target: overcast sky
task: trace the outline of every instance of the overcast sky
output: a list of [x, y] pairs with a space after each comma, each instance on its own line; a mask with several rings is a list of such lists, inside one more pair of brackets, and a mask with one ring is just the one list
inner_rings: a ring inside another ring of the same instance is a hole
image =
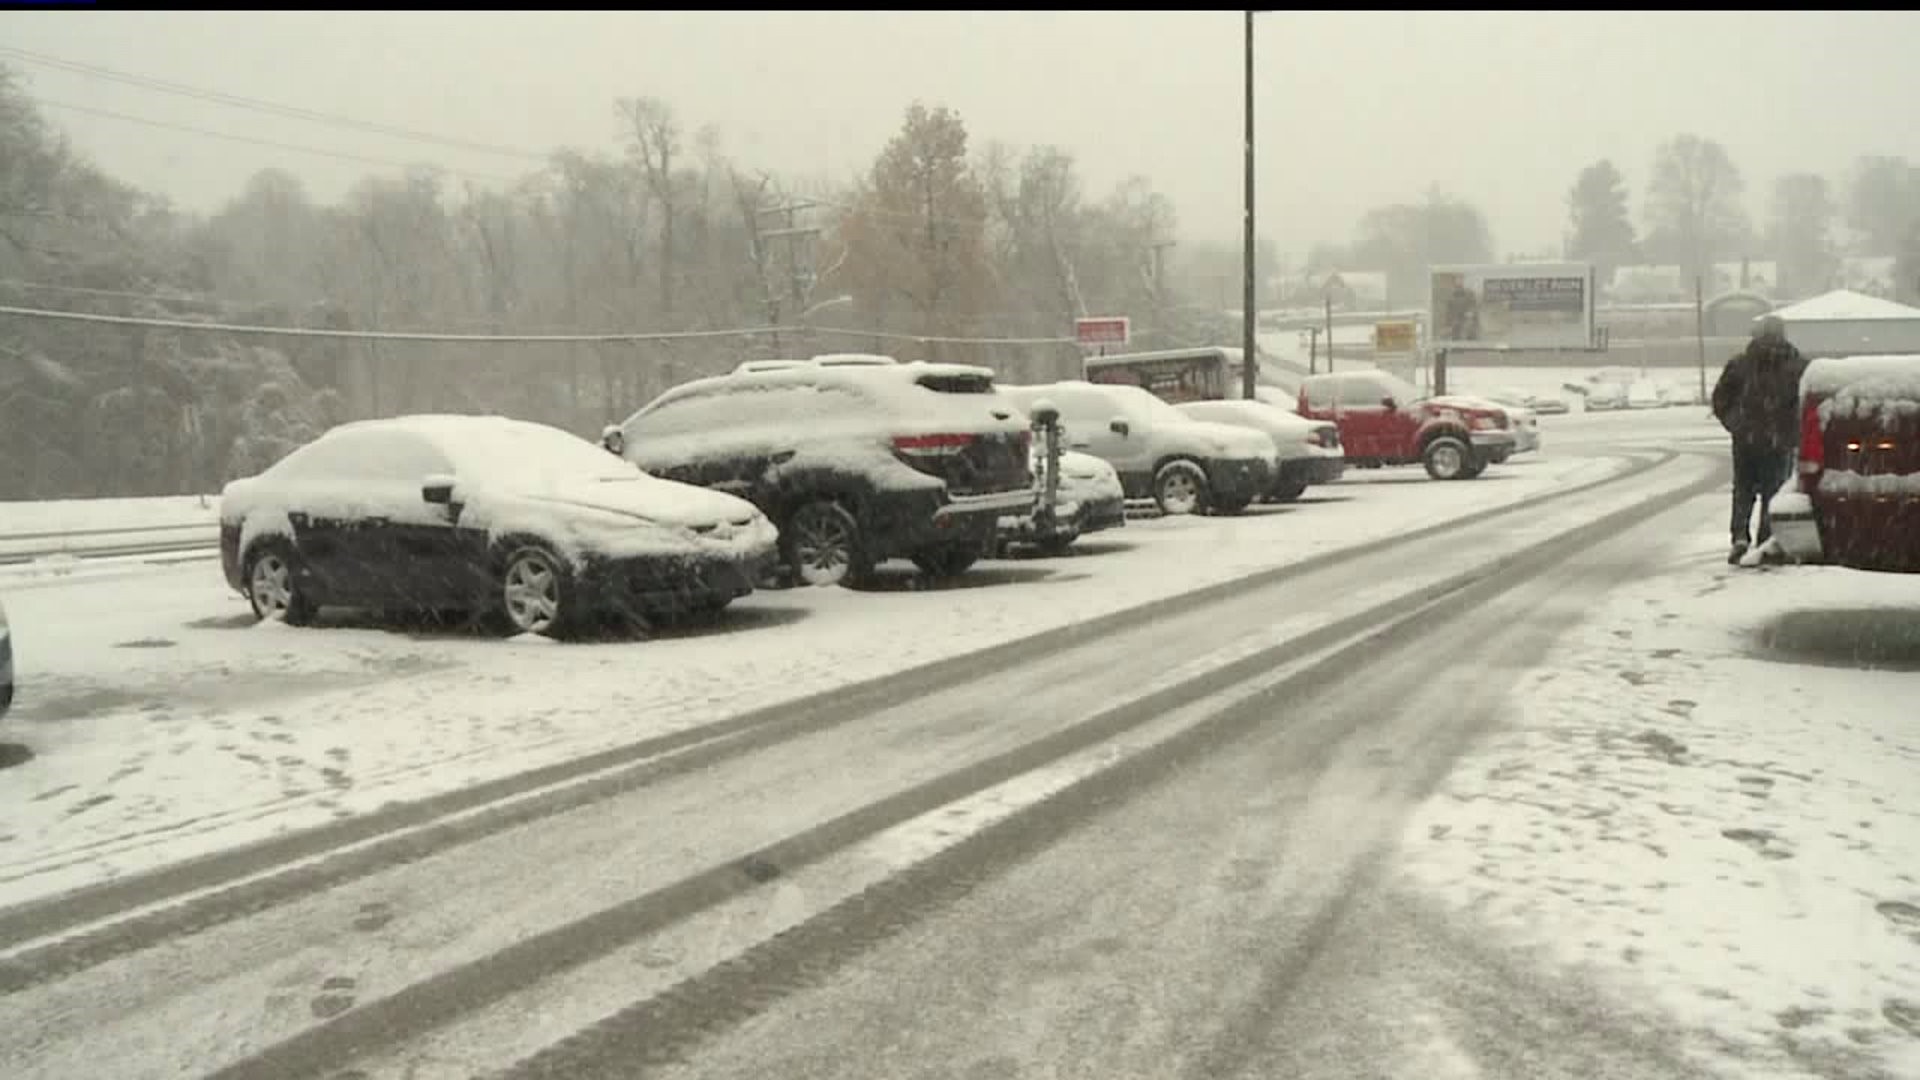
[[[913, 98], [958, 109], [976, 142], [1058, 143], [1077, 154], [1090, 190], [1100, 193], [1132, 172], [1145, 175], [1176, 203], [1184, 239], [1234, 241], [1241, 207], [1241, 16], [1236, 13], [827, 13], [256, 13], [11, 10], [0, 15], [0, 56], [30, 76], [32, 93], [46, 101], [370, 159], [431, 162], [484, 175], [517, 175], [528, 161], [280, 117], [22, 60], [6, 46], [167, 82], [485, 144], [543, 152], [556, 146], [613, 147], [615, 97], [647, 94], [668, 100], [691, 128], [711, 122], [738, 159], [778, 171], [847, 178], [865, 170]], [[1611, 156], [1634, 184], [1634, 212], [1655, 143], [1682, 130], [1722, 140], [1748, 180], [1750, 210], [1761, 216], [1775, 175], [1805, 168], [1839, 177], [1861, 152], [1920, 157], [1920, 129], [1908, 115], [1920, 94], [1920, 16], [1910, 13], [1271, 13], [1256, 17], [1260, 229], [1295, 254], [1319, 240], [1344, 240], [1366, 208], [1418, 196], [1432, 183], [1477, 202], [1491, 217], [1500, 254], [1557, 249], [1565, 218], [1564, 194], [1581, 165]], [[50, 107], [47, 113], [107, 170], [197, 210], [213, 209], [262, 166], [289, 168], [329, 201], [378, 166]]]

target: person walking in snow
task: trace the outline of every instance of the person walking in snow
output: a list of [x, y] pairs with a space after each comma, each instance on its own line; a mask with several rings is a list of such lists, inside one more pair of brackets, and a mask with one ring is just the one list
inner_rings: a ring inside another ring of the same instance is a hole
[[[1799, 384], [1807, 362], [1798, 349], [1787, 340], [1784, 321], [1772, 314], [1762, 318], [1747, 348], [1727, 362], [1710, 396], [1713, 414], [1730, 434], [1733, 466], [1730, 564], [1737, 564], [1752, 545], [1764, 545], [1771, 536], [1770, 500], [1791, 474], [1798, 433]], [[1761, 508], [1758, 529], [1750, 535], [1749, 528], [1756, 500]]]

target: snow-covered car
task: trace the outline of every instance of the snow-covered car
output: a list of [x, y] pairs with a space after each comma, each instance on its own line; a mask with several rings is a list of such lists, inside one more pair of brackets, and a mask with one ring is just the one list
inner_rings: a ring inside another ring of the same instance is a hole
[[1237, 513], [1270, 488], [1277, 463], [1270, 439], [1239, 427], [1196, 420], [1147, 390], [1136, 386], [1065, 381], [1041, 386], [1007, 386], [1002, 389], [1026, 411], [1044, 399], [1059, 410], [1066, 445], [1105, 460], [1117, 470], [1128, 498], [1152, 498], [1163, 514]]
[[[1033, 544], [1053, 554], [1066, 550], [1079, 536], [1125, 525], [1124, 491], [1118, 473], [1106, 460], [1084, 453], [1063, 449], [1060, 459], [1060, 475], [1050, 529], [1040, 519], [1037, 497], [1034, 509], [1026, 514], [1005, 516], [999, 520], [999, 541], [1002, 547], [1010, 543]], [[1036, 493], [1044, 491], [1046, 481], [1044, 451], [1037, 443], [1031, 463]]]
[[1800, 386], [1801, 429], [1794, 480], [1772, 500], [1771, 515], [1777, 545], [1786, 556], [1803, 561], [1826, 561], [1858, 569], [1920, 573], [1920, 356], [1898, 355], [1816, 359], [1809, 364]]
[[670, 388], [623, 423], [625, 457], [655, 474], [738, 494], [762, 508], [779, 527], [785, 579], [813, 586], [860, 585], [887, 559], [908, 558], [928, 577], [961, 576], [996, 544], [999, 518], [1031, 508], [1030, 434], [1019, 405], [999, 393], [992, 370], [976, 366], [911, 362], [864, 354], [829, 354], [798, 365], [698, 379]]
[[1247, 428], [1266, 434], [1274, 444], [1278, 463], [1274, 482], [1263, 497], [1272, 502], [1292, 502], [1311, 485], [1337, 482], [1345, 472], [1345, 456], [1340, 442], [1338, 425], [1328, 421], [1310, 421], [1291, 411], [1261, 401], [1227, 400], [1182, 403], [1176, 407], [1195, 419]]
[[1626, 387], [1626, 408], [1634, 410], [1660, 408], [1666, 406], [1666, 395], [1659, 383], [1650, 379], [1636, 379]]
[[11, 705], [14, 695], [14, 676], [10, 630], [4, 606], [0, 603], [0, 717], [4, 717]]
[[588, 441], [553, 427], [495, 416], [423, 415], [349, 423], [333, 428], [256, 476], [227, 484], [220, 505], [220, 542], [224, 575], [262, 620], [305, 623], [325, 605], [503, 615], [512, 632], [564, 636], [603, 612], [640, 617], [719, 609], [748, 592], [776, 557], [777, 531], [753, 505], [728, 494], [654, 477]]

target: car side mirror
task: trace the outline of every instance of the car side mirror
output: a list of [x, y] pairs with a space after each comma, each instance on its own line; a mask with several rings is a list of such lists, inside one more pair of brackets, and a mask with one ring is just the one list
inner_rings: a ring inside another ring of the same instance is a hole
[[1381, 398], [1381, 405], [1385, 408], [1391, 410], [1397, 408], [1397, 403], [1395, 398], [1389, 395]]
[[1110, 421], [1109, 427], [1110, 431], [1124, 438], [1128, 436], [1130, 431], [1130, 425], [1125, 419], [1117, 418]]
[[436, 474], [425, 478], [421, 491], [424, 502], [437, 505], [450, 505], [453, 501], [454, 477]]

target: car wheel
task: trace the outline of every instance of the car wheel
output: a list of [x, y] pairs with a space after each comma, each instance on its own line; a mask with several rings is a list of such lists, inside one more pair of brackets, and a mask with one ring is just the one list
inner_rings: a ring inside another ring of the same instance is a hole
[[1471, 466], [1472, 456], [1466, 444], [1458, 438], [1451, 436], [1441, 436], [1433, 439], [1428, 443], [1423, 453], [1423, 459], [1426, 470], [1431, 478], [1437, 480], [1451, 480], [1464, 478]]
[[857, 520], [843, 507], [831, 501], [819, 500], [804, 504], [794, 511], [780, 531], [780, 542], [783, 556], [797, 582], [808, 586], [856, 585], [871, 572], [872, 567]]
[[1303, 483], [1293, 482], [1278, 485], [1269, 493], [1269, 500], [1275, 503], [1289, 503], [1299, 499], [1306, 489], [1307, 485]]
[[1177, 459], [1161, 467], [1154, 479], [1153, 497], [1161, 513], [1167, 515], [1202, 514], [1208, 507], [1210, 491], [1205, 473], [1195, 462]]
[[578, 623], [572, 573], [555, 554], [543, 546], [529, 544], [513, 548], [502, 564], [500, 579], [500, 606], [512, 634], [534, 634], [558, 638], [568, 633]]
[[1493, 462], [1487, 459], [1470, 454], [1465, 468], [1461, 472], [1459, 478], [1468, 480], [1479, 478]]
[[1065, 555], [1080, 536], [1077, 532], [1064, 532], [1049, 536], [1037, 542], [1036, 547], [1041, 553], [1050, 556], [1058, 556]]
[[305, 594], [298, 581], [296, 556], [290, 545], [280, 542], [266, 542], [256, 547], [249, 557], [245, 573], [249, 603], [257, 619], [266, 622], [279, 622], [295, 626], [310, 624], [317, 613], [317, 606]]
[[962, 544], [930, 548], [914, 553], [911, 560], [927, 577], [940, 578], [957, 577], [966, 572], [979, 559], [981, 552], [977, 547]]

